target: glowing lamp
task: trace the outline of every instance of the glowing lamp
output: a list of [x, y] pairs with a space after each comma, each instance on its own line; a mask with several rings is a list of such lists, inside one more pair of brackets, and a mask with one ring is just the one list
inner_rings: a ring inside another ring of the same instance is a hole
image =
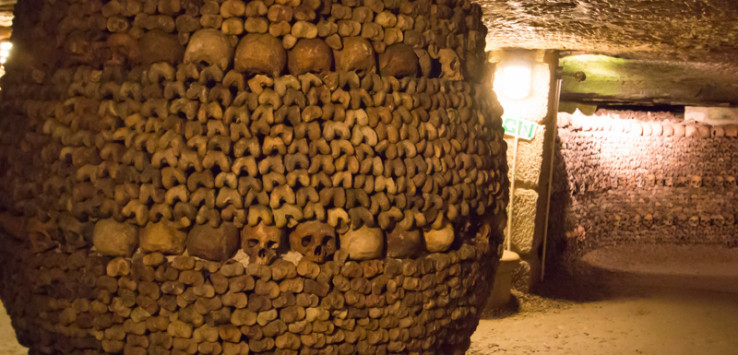
[[1, 42], [0, 45], [0, 64], [5, 64], [10, 54], [11, 48], [12, 50], [13, 44], [10, 42]]
[[494, 90], [498, 95], [509, 99], [520, 100], [528, 97], [531, 95], [532, 83], [532, 71], [530, 66], [519, 64], [508, 64], [500, 67], [497, 71], [494, 82]]

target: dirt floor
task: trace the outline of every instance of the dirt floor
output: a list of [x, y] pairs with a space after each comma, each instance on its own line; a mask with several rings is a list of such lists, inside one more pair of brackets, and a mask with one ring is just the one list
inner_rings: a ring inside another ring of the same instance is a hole
[[594, 354], [738, 354], [738, 298], [736, 294], [692, 291], [661, 291], [640, 295], [626, 296], [596, 301], [584, 302], [558, 301], [534, 296], [526, 296], [519, 299], [520, 310], [513, 314], [498, 314], [498, 319], [483, 319], [472, 339], [472, 345], [467, 354]]
[[575, 280], [562, 276], [551, 275], [534, 294], [513, 293], [513, 298], [507, 306], [496, 310], [487, 309], [472, 339], [472, 345], [467, 354], [647, 354], [659, 355], [724, 354], [738, 354], [738, 249], [720, 249], [712, 247], [662, 246], [656, 248], [642, 247], [612, 248], [593, 252], [585, 256], [579, 268], [581, 275]]
[[28, 354], [28, 349], [19, 344], [16, 338], [15, 333], [11, 325], [11, 322], [1, 302], [0, 304], [0, 354], [5, 355], [23, 355]]

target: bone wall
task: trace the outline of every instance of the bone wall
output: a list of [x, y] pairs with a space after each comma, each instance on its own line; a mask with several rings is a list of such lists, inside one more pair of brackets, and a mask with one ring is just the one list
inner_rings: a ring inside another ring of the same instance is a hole
[[24, 0], [17, 4], [14, 33], [15, 53], [3, 77], [0, 128], [0, 240], [14, 256], [4, 260], [1, 294], [23, 344], [40, 353], [122, 352], [129, 353], [464, 353], [491, 283], [508, 196], [500, 113], [484, 71], [484, 34], [479, 7], [466, 1], [213, 1], [188, 0], [60, 1]]
[[488, 291], [478, 285], [492, 282], [491, 275], [485, 271], [494, 266], [488, 257], [481, 258], [472, 246], [420, 258], [353, 261], [340, 257], [319, 265], [304, 259], [297, 264], [282, 260], [270, 265], [210, 262], [187, 256], [166, 257], [160, 253], [137, 254], [132, 258], [113, 258], [83, 249], [70, 253], [55, 252], [33, 253], [7, 241], [3, 245], [17, 252], [2, 260], [3, 285], [23, 285], [23, 295], [8, 287], [1, 289], [20, 341], [43, 353], [207, 354], [292, 353], [348, 354], [401, 353], [449, 353], [459, 346], [477, 326], [468, 321], [484, 304]]
[[559, 119], [560, 152], [555, 173], [554, 205], [566, 212], [558, 218], [563, 229], [559, 237], [563, 251], [577, 255], [601, 246], [629, 243], [644, 243], [711, 244], [735, 246], [738, 227], [735, 222], [737, 188], [736, 183], [738, 156], [738, 125], [712, 126], [686, 122], [672, 115], [609, 111], [592, 116], [560, 114]]

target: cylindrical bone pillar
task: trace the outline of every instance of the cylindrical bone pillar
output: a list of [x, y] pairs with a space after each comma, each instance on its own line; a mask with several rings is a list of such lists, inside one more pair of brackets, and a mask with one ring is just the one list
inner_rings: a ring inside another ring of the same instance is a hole
[[465, 0], [404, 1], [386, 0], [344, 1], [136, 0], [21, 0], [17, 5], [13, 39], [15, 49], [2, 82], [0, 129], [0, 240], [6, 255], [1, 259], [0, 292], [21, 342], [35, 353], [218, 354], [263, 353], [305, 354], [464, 353], [488, 294], [494, 271], [507, 197], [505, 151], [499, 111], [484, 66], [484, 35], [480, 7]]

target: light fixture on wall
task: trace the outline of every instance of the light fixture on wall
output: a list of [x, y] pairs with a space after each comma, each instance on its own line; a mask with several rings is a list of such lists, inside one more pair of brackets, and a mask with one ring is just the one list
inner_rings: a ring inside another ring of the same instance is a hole
[[7, 61], [10, 55], [10, 53], [13, 47], [12, 43], [8, 41], [4, 41], [0, 42], [0, 65], [4, 65]]
[[492, 70], [494, 75], [492, 84], [498, 100], [504, 110], [504, 118], [512, 118], [536, 122], [541, 121], [548, 113], [551, 89], [551, 71], [545, 61], [545, 51], [518, 49], [505, 49], [490, 53], [490, 62], [494, 65]]
[[4, 40], [5, 41], [0, 41], [0, 77], [4, 76], [5, 72], [5, 70], [4, 66], [8, 59], [10, 55], [13, 45], [11, 42]]
[[518, 63], [512, 62], [510, 63], [501, 63], [496, 72], [494, 82], [494, 90], [499, 97], [515, 100], [521, 100], [530, 96], [532, 91], [532, 67], [526, 63]]

